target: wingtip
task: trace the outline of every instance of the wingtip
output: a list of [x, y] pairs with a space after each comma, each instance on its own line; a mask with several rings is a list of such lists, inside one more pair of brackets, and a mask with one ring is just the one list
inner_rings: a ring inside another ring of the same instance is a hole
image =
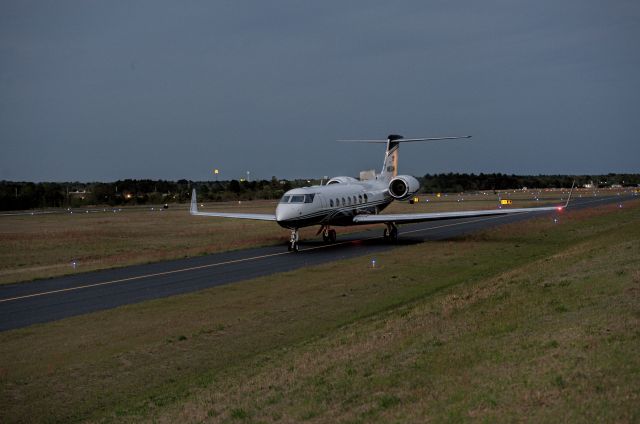
[[563, 208], [563, 209], [569, 206], [569, 203], [571, 199], [573, 191], [575, 187], [575, 179], [572, 184], [572, 186], [569, 195], [565, 204]]
[[197, 203], [197, 199], [195, 187], [192, 191], [191, 203], [190, 208], [190, 214], [192, 214], [192, 215], [198, 212]]

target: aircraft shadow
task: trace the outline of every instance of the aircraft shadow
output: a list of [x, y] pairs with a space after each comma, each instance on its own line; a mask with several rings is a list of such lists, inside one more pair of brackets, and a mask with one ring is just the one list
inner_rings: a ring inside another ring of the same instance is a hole
[[381, 237], [369, 239], [348, 239], [340, 240], [334, 244], [328, 243], [321, 240], [305, 240], [300, 242], [301, 253], [303, 252], [310, 253], [317, 252], [321, 250], [329, 249], [335, 251], [357, 249], [362, 249], [362, 247], [385, 247], [389, 248], [414, 245], [424, 242], [421, 238], [408, 236], [399, 238], [396, 242], [392, 243], [386, 241]]

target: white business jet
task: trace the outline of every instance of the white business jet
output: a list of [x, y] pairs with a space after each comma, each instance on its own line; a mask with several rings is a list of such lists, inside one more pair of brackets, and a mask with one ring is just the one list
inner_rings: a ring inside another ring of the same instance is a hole
[[336, 231], [330, 227], [380, 223], [385, 224], [384, 239], [393, 242], [398, 240], [398, 224], [486, 216], [561, 210], [568, 205], [569, 198], [564, 206], [464, 211], [428, 213], [396, 214], [380, 214], [393, 200], [407, 200], [420, 189], [418, 180], [411, 175], [397, 175], [398, 151], [400, 143], [426, 141], [465, 139], [472, 136], [454, 137], [420, 138], [406, 139], [399, 135], [389, 135], [386, 140], [343, 140], [341, 141], [372, 143], [386, 143], [386, 152], [382, 171], [366, 181], [344, 176], [334, 177], [324, 185], [298, 188], [287, 191], [281, 199], [274, 214], [225, 213], [219, 212], [198, 212], [195, 188], [192, 193], [190, 215], [270, 221], [276, 221], [280, 226], [292, 230], [288, 246], [290, 251], [299, 251], [299, 228], [310, 226], [319, 225], [324, 242], [336, 242]]

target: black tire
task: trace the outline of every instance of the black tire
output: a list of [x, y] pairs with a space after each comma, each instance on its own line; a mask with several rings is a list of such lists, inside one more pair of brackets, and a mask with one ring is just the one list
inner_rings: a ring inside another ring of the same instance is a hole
[[330, 243], [335, 243], [336, 241], [337, 236], [336, 235], [336, 231], [332, 229], [333, 230], [329, 230], [329, 235], [328, 235]]

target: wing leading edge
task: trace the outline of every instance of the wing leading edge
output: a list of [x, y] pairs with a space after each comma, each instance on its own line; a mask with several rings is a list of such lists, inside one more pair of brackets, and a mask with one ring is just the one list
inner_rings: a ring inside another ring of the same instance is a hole
[[553, 211], [559, 212], [568, 207], [571, 199], [573, 190], [575, 186], [575, 181], [574, 181], [565, 204], [558, 206], [527, 208], [500, 209], [449, 212], [414, 214], [392, 214], [370, 215], [356, 215], [353, 219], [353, 224], [382, 223], [412, 223], [428, 221], [475, 217], [524, 213], [546, 212]]
[[225, 218], [248, 219], [253, 220], [272, 221], [276, 221], [275, 215], [267, 214], [234, 213], [210, 212], [199, 212], [198, 209], [196, 197], [196, 192], [193, 188], [192, 194], [190, 210], [190, 215], [201, 216], [220, 217]]
[[353, 222], [358, 224], [377, 223], [412, 223], [428, 221], [454, 219], [498, 215], [502, 215], [522, 213], [557, 211], [563, 210], [564, 206], [556, 206], [552, 207], [526, 208], [506, 209], [484, 210], [433, 213], [411, 214], [392, 214], [370, 215], [358, 215], [353, 218]]

